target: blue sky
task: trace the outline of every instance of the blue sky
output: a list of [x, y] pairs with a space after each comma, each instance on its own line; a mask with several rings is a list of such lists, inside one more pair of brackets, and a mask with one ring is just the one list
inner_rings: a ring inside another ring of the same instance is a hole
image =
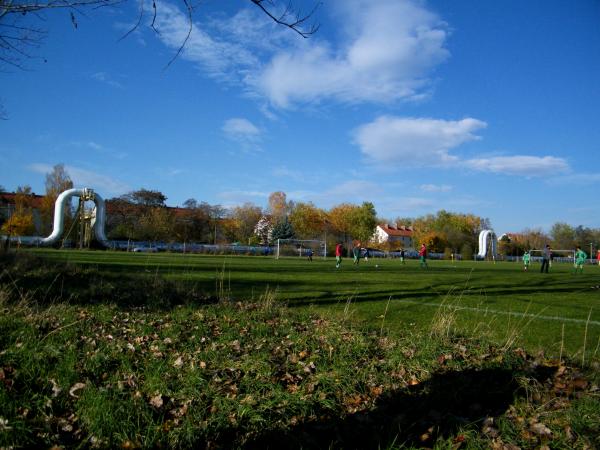
[[[145, 26], [118, 41], [137, 19], [137, 3], [78, 15], [76, 30], [67, 11], [46, 14], [47, 39], [26, 64], [29, 70], [0, 72], [0, 97], [10, 120], [0, 121], [0, 184], [9, 190], [28, 183], [36, 193], [44, 193], [44, 176], [56, 163], [64, 163], [77, 187], [92, 187], [106, 199], [143, 187], [164, 192], [171, 207], [190, 199], [231, 206], [249, 201], [265, 207], [269, 193], [282, 189], [292, 201], [310, 201], [325, 209], [343, 202], [372, 201], [381, 218], [414, 217], [443, 209], [488, 217], [497, 233], [540, 227], [547, 231], [554, 222], [600, 227], [600, 1], [479, 1], [325, 0], [315, 16], [321, 27], [309, 40], [273, 23], [248, 1], [206, 1], [197, 6], [192, 36], [183, 54], [166, 69], [186, 33], [186, 20], [178, 2], [157, 2], [159, 36]], [[299, 0], [293, 4], [308, 9], [312, 3]]]

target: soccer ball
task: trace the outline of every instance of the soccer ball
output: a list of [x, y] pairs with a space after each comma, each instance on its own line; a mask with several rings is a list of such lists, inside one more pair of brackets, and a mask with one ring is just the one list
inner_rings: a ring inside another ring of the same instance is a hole
[[379, 268], [379, 265], [377, 264], [376, 263], [375, 268]]

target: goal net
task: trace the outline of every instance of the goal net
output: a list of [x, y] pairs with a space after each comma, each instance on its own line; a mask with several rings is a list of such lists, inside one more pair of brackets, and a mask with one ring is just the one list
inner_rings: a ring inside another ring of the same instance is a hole
[[[574, 262], [575, 258], [575, 250], [569, 249], [551, 249], [551, 260], [559, 262]], [[544, 250], [533, 249], [529, 251], [532, 256], [543, 257]]]
[[326, 241], [318, 240], [308, 240], [286, 239], [278, 239], [276, 244], [275, 255], [278, 260], [281, 257], [303, 257], [308, 258], [309, 256], [326, 258]]

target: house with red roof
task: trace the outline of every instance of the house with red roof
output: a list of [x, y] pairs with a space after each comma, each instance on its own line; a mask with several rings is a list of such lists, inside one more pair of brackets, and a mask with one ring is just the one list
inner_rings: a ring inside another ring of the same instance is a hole
[[382, 244], [386, 243], [394, 247], [409, 249], [413, 247], [413, 230], [411, 226], [395, 225], [391, 225], [386, 223], [377, 225], [372, 241]]

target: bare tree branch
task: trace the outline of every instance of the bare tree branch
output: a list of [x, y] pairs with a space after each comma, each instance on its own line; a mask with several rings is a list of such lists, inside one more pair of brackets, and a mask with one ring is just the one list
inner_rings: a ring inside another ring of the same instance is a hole
[[122, 36], [118, 41], [120, 41], [124, 39], [130, 35], [133, 32], [138, 29], [141, 23], [142, 19], [144, 15], [144, 0], [140, 0], [139, 11], [140, 12], [138, 18], [137, 23]]
[[[85, 15], [83, 10], [88, 9], [94, 10], [106, 7], [115, 7], [132, 0], [0, 0], [0, 72], [3, 65], [27, 71], [24, 61], [35, 58], [30, 51], [39, 47], [46, 36], [46, 32], [31, 25], [31, 18], [44, 21], [43, 12], [50, 10], [69, 10], [70, 20], [74, 28], [78, 28], [77, 18], [75, 13]], [[318, 2], [308, 14], [304, 14], [299, 10], [295, 10], [292, 4], [292, 0], [283, 9], [277, 8], [277, 0], [248, 0], [259, 8], [272, 20], [276, 23], [292, 30], [304, 38], [311, 36], [318, 31], [319, 25], [314, 23], [309, 26], [307, 24], [322, 3]], [[189, 41], [193, 31], [194, 24], [193, 20], [194, 8], [190, 0], [177, 0], [184, 4], [188, 24], [186, 35], [176, 52], [166, 65], [165, 70], [181, 55]], [[139, 14], [136, 23], [119, 40], [123, 40], [142, 26], [146, 12], [144, 8], [145, 0], [139, 0]], [[157, 27], [157, 7], [156, 0], [152, 0], [152, 20], [149, 26], [155, 33], [160, 35], [160, 31]], [[0, 103], [0, 119], [6, 117]]]
[[[307, 29], [302, 29], [304, 23], [308, 21], [322, 4], [321, 2], [317, 3], [313, 8], [309, 14], [302, 14], [300, 10], [295, 12], [290, 2], [281, 14], [277, 16], [264, 6], [264, 0], [249, 0], [257, 6], [274, 21], [279, 24], [290, 28], [304, 38], [306, 38], [314, 34], [318, 31], [320, 24], [313, 24]], [[289, 18], [294, 15], [294, 20]]]
[[165, 67], [166, 70], [179, 56], [183, 50], [189, 39], [191, 35], [193, 27], [193, 18], [192, 16], [193, 10], [191, 6], [187, 0], [182, 0], [186, 7], [188, 15], [188, 30], [187, 35], [175, 54]]

